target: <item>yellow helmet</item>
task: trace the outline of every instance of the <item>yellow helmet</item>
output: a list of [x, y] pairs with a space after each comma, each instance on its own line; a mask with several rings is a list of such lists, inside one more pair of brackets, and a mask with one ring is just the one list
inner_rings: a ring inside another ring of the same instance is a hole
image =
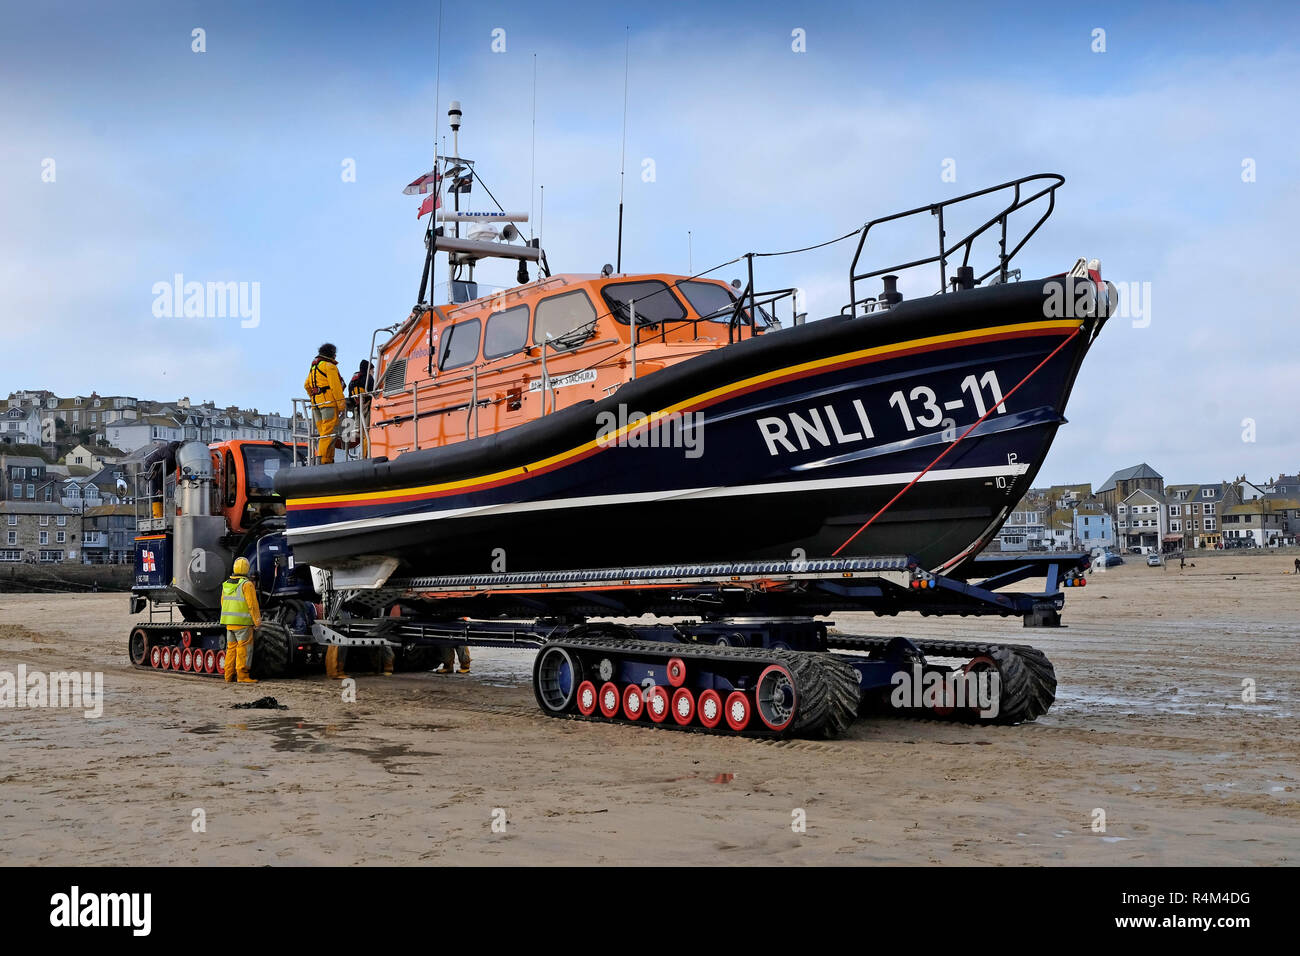
[[250, 567], [248, 560], [244, 557], [240, 557], [235, 560], [232, 571], [232, 576], [244, 576], [249, 573]]

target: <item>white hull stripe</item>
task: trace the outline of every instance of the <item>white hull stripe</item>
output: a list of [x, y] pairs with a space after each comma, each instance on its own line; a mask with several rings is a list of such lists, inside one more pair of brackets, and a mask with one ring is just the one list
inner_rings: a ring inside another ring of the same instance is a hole
[[[455, 518], [470, 515], [478, 517], [524, 512], [619, 505], [679, 500], [689, 500], [792, 492], [804, 492], [890, 485], [904, 485], [916, 478], [914, 472], [858, 477], [670, 490], [659, 492], [588, 496], [506, 503], [466, 508], [349, 520], [287, 531], [289, 539], [304, 539], [377, 528]], [[1028, 472], [1028, 463], [931, 471], [920, 479], [921, 483], [1018, 476]]]

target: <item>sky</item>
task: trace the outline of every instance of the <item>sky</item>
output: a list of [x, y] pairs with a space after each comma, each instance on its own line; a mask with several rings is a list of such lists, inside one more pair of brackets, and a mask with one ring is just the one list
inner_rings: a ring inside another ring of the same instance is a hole
[[[505, 208], [533, 209], [553, 271], [594, 272], [615, 257], [627, 69], [624, 271], [697, 272], [745, 253], [794, 249], [845, 234], [873, 218], [1043, 171], [1065, 176], [1054, 214], [1015, 262], [1027, 277], [1063, 273], [1080, 257], [1100, 258], [1104, 277], [1131, 291], [1128, 313], [1110, 320], [1089, 357], [1038, 483], [1101, 482], [1113, 471], [1145, 460], [1173, 483], [1299, 472], [1300, 329], [1293, 290], [1300, 154], [1294, 99], [1300, 84], [1300, 6], [1283, 4], [724, 3], [480, 3], [444, 7], [440, 43], [437, 3], [0, 3], [0, 395], [19, 388], [205, 401], [286, 412], [321, 341], [336, 342], [345, 372], [369, 352], [374, 330], [403, 320], [417, 298], [424, 234], [404, 185], [429, 168], [453, 98], [465, 110], [460, 146]], [[760, 287], [800, 287], [810, 319], [837, 313], [847, 300], [851, 242], [758, 262]], [[159, 316], [160, 288], [182, 281], [235, 282], [258, 292], [256, 318]], [[915, 228], [874, 237], [866, 258], [885, 264], [933, 247], [934, 227], [921, 216]], [[904, 274], [906, 295], [934, 292], [937, 277]], [[510, 284], [506, 265], [479, 278]]]

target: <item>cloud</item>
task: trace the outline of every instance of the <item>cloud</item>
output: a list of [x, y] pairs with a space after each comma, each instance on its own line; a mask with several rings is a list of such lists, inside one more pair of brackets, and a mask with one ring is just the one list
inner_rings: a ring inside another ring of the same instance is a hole
[[[1299, 468], [1288, 406], [1300, 344], [1290, 283], [1291, 228], [1300, 210], [1292, 103], [1298, 59], [1254, 22], [1237, 23], [1232, 55], [1198, 41], [1170, 47], [1151, 26], [1111, 18], [1111, 52], [1100, 57], [1044, 21], [999, 27], [995, 48], [981, 49], [987, 31], [924, 47], [925, 17], [891, 14], [889, 54], [850, 40], [855, 26], [809, 16], [809, 53], [790, 52], [788, 15], [759, 8], [743, 21], [714, 9], [633, 31], [625, 182], [624, 268], [686, 272], [689, 228], [696, 271], [745, 253], [805, 247], [855, 228], [868, 219], [1040, 170], [1066, 174], [1055, 215], [1016, 262], [1028, 276], [1063, 272], [1081, 255], [1100, 256], [1108, 279], [1151, 284], [1153, 309], [1148, 328], [1112, 320], [1082, 371], [1069, 417], [1041, 473], [1045, 481], [1100, 480], [1117, 468], [1146, 459], [1172, 481]], [[533, 51], [538, 52], [535, 182], [545, 185], [544, 240], [554, 269], [592, 273], [615, 257], [623, 96], [623, 30], [510, 18], [510, 55], [491, 56], [486, 38], [501, 9], [464, 15], [456, 29], [476, 41], [447, 42], [440, 84], [432, 75], [431, 22], [409, 37], [350, 20], [308, 27], [270, 17], [253, 30], [246, 10], [211, 22], [208, 59], [172, 47], [179, 21], [117, 31], [117, 48], [92, 38], [94, 83], [65, 48], [48, 84], [0, 120], [0, 196], [7, 222], [0, 239], [0, 323], [29, 359], [4, 365], [8, 385], [174, 398], [180, 378], [216, 400], [286, 410], [320, 338], [338, 341], [346, 365], [366, 352], [373, 329], [403, 318], [414, 300], [422, 257], [421, 228], [400, 186], [428, 167], [450, 98], [465, 104], [462, 144], [505, 207], [528, 208]], [[264, 324], [249, 331], [220, 320], [155, 320], [149, 312], [152, 284], [180, 272], [198, 281], [260, 281]], [[836, 313], [846, 301], [851, 241], [791, 258], [759, 260], [760, 286], [804, 288], [810, 317]], [[882, 265], [934, 247], [933, 221], [920, 216], [917, 235], [882, 229], [867, 250]], [[933, 292], [938, 276], [903, 279], [907, 296]], [[39, 182], [41, 157], [58, 158], [59, 183]], [[486, 268], [484, 282], [511, 283], [513, 268]], [[1257, 419], [1258, 442], [1240, 442], [1242, 418]], [[1241, 160], [1257, 161], [1258, 182], [1241, 182]], [[340, 181], [342, 159], [356, 160], [357, 183]], [[6, 94], [15, 91], [22, 55], [4, 75]], [[941, 181], [944, 160], [955, 161], [957, 182]], [[642, 160], [654, 160], [654, 182], [642, 181]], [[740, 263], [717, 273], [724, 279], [744, 276]]]

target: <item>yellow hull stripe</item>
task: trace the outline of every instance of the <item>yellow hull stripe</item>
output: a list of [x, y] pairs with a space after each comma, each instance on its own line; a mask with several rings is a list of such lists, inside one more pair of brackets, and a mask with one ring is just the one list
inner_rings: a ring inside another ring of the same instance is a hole
[[830, 366], [850, 363], [864, 359], [941, 344], [956, 343], [972, 339], [1047, 331], [1059, 331], [1066, 335], [1080, 326], [1081, 322], [1056, 320], [1013, 324], [922, 338], [840, 354], [767, 372], [699, 394], [649, 415], [606, 436], [527, 465], [473, 478], [423, 486], [348, 494], [288, 499], [295, 505], [342, 504], [361, 500], [376, 502], [391, 498], [437, 493], [520, 477], [600, 447], [616, 444], [621, 437], [677, 412], [770, 381]]

